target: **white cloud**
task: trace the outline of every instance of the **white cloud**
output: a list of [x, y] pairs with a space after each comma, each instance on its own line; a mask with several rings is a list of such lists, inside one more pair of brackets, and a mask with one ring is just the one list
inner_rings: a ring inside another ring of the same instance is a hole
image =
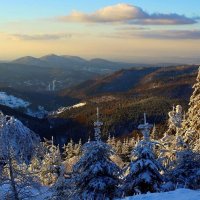
[[192, 24], [197, 23], [196, 19], [186, 17], [185, 15], [181, 15], [174, 13], [167, 14], [157, 13], [150, 14], [144, 11], [143, 9], [133, 5], [121, 3], [116, 5], [104, 7], [105, 8], [100, 9], [93, 13], [83, 13], [78, 11], [74, 11], [69, 15], [56, 18], [57, 20], [65, 22], [76, 22], [83, 23], [81, 22], [94, 23], [107, 23], [120, 22], [133, 24], [148, 25], [165, 25], [186, 24]]
[[89, 14], [82, 13], [77, 11], [73, 11], [70, 15], [57, 18], [60, 20], [63, 21], [85, 22], [95, 22], [99, 23], [104, 22], [118, 22], [123, 21], [130, 20], [134, 18], [144, 18], [146, 14], [143, 10], [138, 7], [132, 6], [128, 4], [116, 4], [118, 5], [110, 6], [106, 7], [96, 11], [95, 13]]

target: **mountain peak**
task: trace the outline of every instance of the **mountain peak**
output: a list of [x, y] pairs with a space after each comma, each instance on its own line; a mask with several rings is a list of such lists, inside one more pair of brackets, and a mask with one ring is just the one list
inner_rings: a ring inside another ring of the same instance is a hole
[[12, 61], [12, 63], [22, 64], [27, 65], [32, 65], [43, 66], [45, 65], [46, 67], [46, 63], [38, 58], [37, 58], [30, 56], [26, 56], [22, 57]]
[[61, 57], [55, 54], [48, 54], [39, 58], [43, 60], [44, 59], [52, 58], [56, 58]]

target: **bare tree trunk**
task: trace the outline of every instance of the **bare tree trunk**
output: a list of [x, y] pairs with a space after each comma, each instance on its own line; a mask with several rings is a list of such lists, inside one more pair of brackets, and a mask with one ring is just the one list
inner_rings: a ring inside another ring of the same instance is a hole
[[20, 200], [19, 197], [16, 187], [16, 183], [15, 183], [13, 171], [12, 160], [11, 156], [10, 155], [8, 160], [10, 161], [8, 162], [9, 166], [9, 170], [11, 182], [12, 191], [14, 196], [14, 200]]

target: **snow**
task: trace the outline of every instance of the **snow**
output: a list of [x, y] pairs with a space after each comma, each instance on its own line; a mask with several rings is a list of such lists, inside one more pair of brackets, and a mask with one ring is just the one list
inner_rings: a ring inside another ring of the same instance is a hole
[[37, 110], [33, 110], [29, 108], [27, 108], [26, 114], [30, 116], [35, 117], [41, 119], [42, 119], [46, 116], [48, 115], [48, 111], [45, 110], [44, 107], [40, 106], [38, 106]]
[[15, 97], [16, 96], [10, 95], [9, 95], [5, 92], [0, 92], [0, 104], [3, 105], [13, 108], [25, 107], [23, 108], [25, 108], [29, 106], [31, 104], [28, 102], [23, 100], [23, 99]]
[[31, 104], [31, 103], [20, 98], [18, 98], [12, 95], [9, 95], [5, 92], [0, 92], [0, 105], [4, 105], [14, 109], [19, 108], [26, 108], [26, 109], [25, 113], [30, 116], [35, 117], [41, 119], [45, 117], [48, 113], [42, 106], [38, 106], [38, 108], [37, 110], [33, 110], [29, 108], [28, 108]]
[[50, 198], [52, 194], [52, 192], [49, 187], [43, 186], [39, 189], [41, 190], [31, 189], [31, 191], [33, 195], [33, 197], [29, 197], [25, 199], [27, 200], [44, 200]]
[[[30, 188], [26, 190], [27, 192], [30, 191], [31, 195], [31, 197], [24, 198], [24, 200], [44, 200], [51, 197], [52, 193], [52, 192], [49, 187], [43, 186], [41, 186], [38, 190], [34, 188]], [[0, 185], [0, 199], [2, 200], [6, 199], [6, 195], [9, 193], [10, 189], [10, 185], [8, 184], [2, 184], [4, 185]]]
[[50, 112], [49, 115], [55, 115], [60, 114], [66, 111], [67, 110], [69, 110], [73, 108], [77, 108], [82, 107], [86, 105], [86, 102], [82, 102], [77, 104], [76, 104], [72, 106], [66, 107], [62, 107], [60, 108], [56, 111]]
[[86, 105], [86, 102], [82, 102], [84, 103], [79, 103], [72, 106], [72, 108], [77, 108], [82, 107]]
[[176, 189], [178, 190], [168, 192], [158, 193], [151, 193], [139, 195], [124, 198], [124, 200], [199, 200], [200, 198], [200, 190], [195, 190], [197, 191], [186, 189]]
[[12, 146], [12, 153], [14, 157], [16, 160], [20, 159], [24, 161], [26, 161], [32, 157], [33, 152], [38, 144], [40, 140], [38, 136], [32, 131], [21, 123], [22, 122], [18, 120], [13, 117], [1, 115], [0, 120], [0, 157], [6, 159], [10, 156], [10, 150]]
[[[115, 199], [118, 200], [199, 200], [200, 198], [200, 190], [196, 190], [182, 189], [176, 189], [178, 190], [168, 192], [158, 193], [152, 193], [136, 195], [131, 197], [127, 197], [122, 199]], [[33, 197], [30, 197], [26, 199], [35, 200], [44, 200], [49, 197], [50, 198], [52, 194], [52, 192], [49, 187], [43, 186], [41, 186], [40, 190], [38, 190], [31, 188], [29, 189], [32, 191]], [[0, 199], [5, 199], [5, 194], [9, 191], [9, 187], [11, 187], [7, 184], [3, 184], [5, 185], [0, 186]]]

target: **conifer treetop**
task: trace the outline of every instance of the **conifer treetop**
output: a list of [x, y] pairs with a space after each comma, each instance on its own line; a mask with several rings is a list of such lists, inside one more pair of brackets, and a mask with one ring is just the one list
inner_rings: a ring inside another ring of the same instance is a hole
[[150, 136], [150, 129], [154, 126], [151, 124], [147, 123], [146, 117], [146, 113], [144, 113], [144, 124], [140, 124], [138, 127], [138, 129], [140, 129], [144, 137], [144, 140], [148, 141]]
[[103, 124], [103, 122], [99, 121], [99, 109], [97, 106], [97, 115], [96, 113], [97, 117], [97, 121], [95, 122], [94, 123], [95, 138], [96, 141], [100, 141], [101, 139], [101, 127]]

